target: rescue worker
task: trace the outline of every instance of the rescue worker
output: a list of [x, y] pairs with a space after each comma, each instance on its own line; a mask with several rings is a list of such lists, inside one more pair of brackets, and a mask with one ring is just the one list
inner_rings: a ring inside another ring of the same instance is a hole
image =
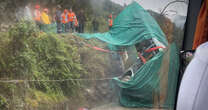
[[109, 28], [110, 29], [111, 29], [113, 24], [113, 18], [111, 13], [109, 16], [108, 22]]
[[84, 32], [84, 29], [86, 18], [83, 10], [81, 10], [78, 14], [79, 30], [79, 31], [77, 32], [82, 33]]
[[99, 27], [99, 23], [96, 17], [95, 17], [92, 22], [93, 28], [93, 32], [96, 32], [94, 33], [98, 32]]
[[62, 30], [62, 32], [68, 32], [69, 31], [69, 27], [68, 20], [69, 22], [68, 18], [69, 20], [68, 15], [69, 14], [67, 9], [65, 9], [61, 16]]
[[33, 20], [31, 10], [31, 4], [29, 2], [29, 4], [25, 6], [24, 15], [24, 20], [31, 21]]
[[70, 29], [71, 29], [73, 33], [74, 30], [74, 19], [76, 19], [75, 13], [71, 10], [73, 9], [71, 8], [68, 14], [68, 18], [70, 18], [68, 20]]
[[57, 33], [61, 33], [62, 31], [62, 26], [61, 21], [62, 17], [61, 19], [62, 12], [61, 11], [61, 6], [59, 5], [58, 4], [55, 15], [55, 19], [57, 27]]
[[41, 19], [43, 24], [51, 24], [51, 22], [48, 14], [49, 12], [47, 8], [45, 8], [42, 13], [41, 15]]
[[49, 28], [49, 26], [51, 23], [48, 13], [49, 13], [49, 10], [46, 8], [45, 8], [42, 13], [41, 16], [41, 20], [43, 24], [42, 27], [41, 31], [42, 30], [43, 32], [47, 32], [50, 31]]
[[39, 29], [41, 29], [41, 18], [40, 5], [36, 5], [35, 7], [34, 14], [34, 20]]

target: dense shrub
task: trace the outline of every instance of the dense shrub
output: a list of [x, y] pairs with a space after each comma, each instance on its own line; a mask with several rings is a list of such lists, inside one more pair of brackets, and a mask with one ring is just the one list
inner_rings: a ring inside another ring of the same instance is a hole
[[[103, 83], [107, 86], [107, 82], [99, 82], [99, 83], [94, 80], [87, 80], [89, 81], [81, 80], [69, 80], [72, 79], [78, 79], [82, 78], [89, 79], [100, 79], [110, 77], [116, 72], [111, 63], [110, 54], [101, 52], [88, 47], [86, 44], [89, 44], [93, 46], [97, 46], [102, 48], [106, 48], [106, 44], [97, 40], [85, 40], [79, 37], [75, 36], [71, 34], [55, 34], [43, 33], [39, 31], [33, 23], [24, 21], [16, 24], [10, 29], [8, 33], [0, 33], [0, 80], [18, 79], [25, 80], [25, 82], [21, 81], [17, 83], [0, 83], [1, 88], [0, 93], [6, 98], [9, 103], [9, 109], [13, 109], [22, 110], [24, 106], [20, 107], [18, 105], [25, 105], [32, 108], [40, 110], [48, 110], [52, 108], [54, 104], [59, 104], [66, 101], [70, 105], [70, 104], [75, 106], [69, 106], [73, 109], [79, 106], [88, 104], [93, 103], [91, 105], [95, 106], [95, 103], [100, 100], [100, 97], [105, 97], [105, 95], [100, 94], [100, 91], [111, 91], [105, 88], [97, 89]], [[85, 91], [90, 88], [96, 93], [94, 97], [89, 97], [91, 93]], [[58, 82], [48, 82], [48, 80], [62, 80]], [[29, 82], [26, 80], [36, 80], [35, 82]], [[94, 102], [87, 102], [92, 99], [96, 101]], [[67, 81], [62, 81], [63, 79], [67, 79]], [[75, 104], [79, 101], [79, 105]], [[15, 107], [19, 107], [18, 109]]]
[[[47, 34], [39, 32], [35, 27], [34, 23], [28, 22], [20, 22], [13, 27], [9, 32], [10, 41], [8, 43], [6, 47], [9, 47], [6, 49], [4, 49], [4, 54], [2, 54], [1, 65], [2, 65], [0, 71], [5, 76], [9, 77], [13, 79], [39, 80], [54, 80], [71, 79], [75, 79], [80, 78], [80, 75], [84, 73], [84, 69], [82, 67], [80, 63], [80, 59], [76, 48], [66, 44], [63, 40], [59, 39], [57, 35]], [[62, 90], [63, 93], [68, 93], [78, 87], [78, 83], [74, 81], [58, 82], [53, 83], [49, 82], [43, 82], [36, 82], [30, 83], [30, 86], [43, 91], [58, 91]]]
[[8, 108], [8, 103], [6, 99], [2, 96], [0, 96], [0, 109], [3, 110], [7, 110]]

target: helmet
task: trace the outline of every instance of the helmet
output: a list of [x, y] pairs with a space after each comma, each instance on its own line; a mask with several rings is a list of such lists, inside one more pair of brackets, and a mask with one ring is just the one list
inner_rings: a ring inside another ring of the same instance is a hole
[[38, 9], [40, 8], [40, 5], [36, 5], [35, 8]]

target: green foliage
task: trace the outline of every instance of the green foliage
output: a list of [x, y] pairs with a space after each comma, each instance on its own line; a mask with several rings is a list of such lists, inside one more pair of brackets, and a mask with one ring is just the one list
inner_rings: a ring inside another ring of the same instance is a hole
[[[79, 94], [83, 94], [83, 88], [89, 84], [82, 81], [73, 81], [68, 80], [63, 82], [44, 82], [47, 80], [77, 79], [83, 78], [92, 79], [98, 79], [106, 77], [106, 73], [111, 73], [112, 69], [111, 62], [109, 58], [109, 54], [103, 54], [102, 52], [96, 51], [82, 44], [83, 43], [94, 45], [103, 48], [107, 47], [105, 43], [99, 42], [95, 40], [88, 41], [70, 34], [55, 34], [43, 33], [39, 31], [33, 23], [29, 22], [20, 22], [15, 25], [10, 29], [8, 33], [0, 33], [0, 43], [2, 44], [0, 47], [0, 79], [12, 79], [35, 80], [44, 80], [45, 81], [30, 82], [24, 82], [8, 84], [0, 83], [1, 88], [0, 93], [3, 93], [2, 96], [7, 97], [8, 102], [13, 103], [14, 101], [14, 105], [8, 105], [15, 108], [15, 106], [24, 103], [33, 108], [45, 107], [44, 101], [52, 105], [60, 102], [67, 97], [71, 100], [76, 99], [77, 102], [84, 101], [84, 96]], [[92, 87], [96, 86], [95, 82]], [[76, 107], [77, 105], [73, 106]]]
[[[6, 74], [12, 78], [15, 79], [40, 80], [53, 80], [72, 79], [76, 79], [80, 78], [81, 74], [85, 73], [80, 63], [80, 59], [76, 48], [71, 46], [67, 44], [56, 35], [41, 33], [36, 29], [34, 23], [24, 22], [20, 22], [13, 27], [9, 32], [9, 36], [11, 40], [9, 41], [8, 46], [7, 44], [8, 49], [4, 51], [4, 55], [2, 55], [3, 59], [2, 60], [2, 65], [8, 65], [1, 67], [1, 72], [8, 72]], [[71, 91], [76, 90], [78, 82], [74, 81], [65, 81], [67, 82], [50, 83], [46, 82], [30, 83], [31, 86], [42, 91], [49, 92], [54, 91], [54, 92], [58, 91], [62, 91], [67, 94]]]
[[54, 106], [57, 102], [58, 103], [68, 100], [64, 97], [64, 95], [60, 93], [45, 93], [34, 89], [30, 89], [29, 91], [30, 95], [26, 97], [25, 96], [25, 100], [24, 98], [26, 104], [30, 106], [39, 110], [46, 110], [42, 108], [48, 108], [49, 110], [49, 108]]
[[2, 96], [0, 96], [0, 109], [3, 110], [7, 110], [8, 108], [8, 103], [6, 99], [7, 98], [5, 98]]

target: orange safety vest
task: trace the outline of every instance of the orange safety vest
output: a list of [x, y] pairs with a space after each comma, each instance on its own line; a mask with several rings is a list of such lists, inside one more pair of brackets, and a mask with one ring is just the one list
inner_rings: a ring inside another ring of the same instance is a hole
[[66, 13], [62, 13], [61, 18], [62, 18], [61, 22], [64, 24], [68, 23], [68, 22], [67, 18], [68, 20], [67, 15]]
[[113, 21], [114, 20], [110, 19], [107, 21], [109, 22], [109, 26], [112, 27], [113, 23]]
[[37, 9], [35, 9], [34, 14], [35, 18], [34, 16], [35, 21], [41, 21], [41, 12]]
[[73, 12], [69, 12], [68, 15], [68, 20], [69, 22], [73, 22], [73, 21], [75, 17], [75, 13]]

